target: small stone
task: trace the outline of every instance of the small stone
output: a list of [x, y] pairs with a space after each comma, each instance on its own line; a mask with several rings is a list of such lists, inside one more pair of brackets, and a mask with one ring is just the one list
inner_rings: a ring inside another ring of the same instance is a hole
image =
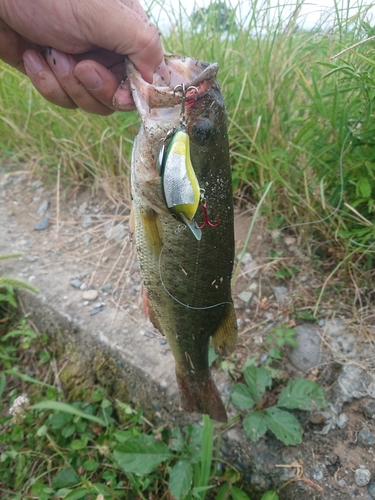
[[309, 422], [315, 425], [319, 425], [324, 423], [326, 420], [326, 416], [323, 410], [317, 410], [309, 413]]
[[89, 300], [88, 302], [87, 300], [83, 302], [83, 305], [86, 306], [89, 304]]
[[242, 292], [238, 294], [238, 298], [247, 304], [249, 303], [253, 295], [253, 293], [249, 291], [242, 291]]
[[304, 372], [320, 364], [323, 360], [321, 349], [321, 340], [318, 329], [313, 325], [307, 323], [298, 326], [294, 329], [296, 334], [295, 339], [299, 346], [290, 350], [288, 354], [289, 359], [296, 368]]
[[[259, 266], [258, 262], [254, 259], [250, 253], [245, 253], [242, 258], [241, 262], [244, 267], [243, 268], [243, 274], [244, 274], [249, 278], [253, 279], [258, 277], [259, 275]], [[236, 256], [239, 260], [240, 256], [240, 255]]]
[[320, 319], [318, 322], [318, 326], [320, 327], [324, 327], [325, 324], [325, 320], [324, 319]]
[[371, 472], [367, 469], [360, 468], [355, 470], [355, 481], [357, 485], [361, 487], [366, 485], [370, 482], [371, 478]]
[[109, 259], [109, 257], [108, 256], [104, 256], [102, 259], [102, 263], [106, 263]]
[[338, 428], [343, 429], [344, 429], [347, 427], [348, 421], [348, 417], [345, 413], [341, 413], [338, 418], [337, 424], [336, 424]]
[[90, 242], [91, 242], [92, 238], [89, 234], [85, 233], [82, 237], [82, 241], [83, 245], [87, 246]]
[[112, 284], [110, 283], [106, 283], [99, 289], [104, 293], [105, 293], [109, 292], [112, 288]]
[[49, 204], [49, 202], [48, 200], [44, 200], [40, 205], [37, 211], [37, 215], [40, 217], [44, 217], [48, 208]]
[[76, 278], [70, 280], [70, 285], [75, 288], [78, 289], [80, 289], [82, 285], [82, 284], [81, 280], [80, 280]]
[[364, 447], [370, 447], [375, 445], [375, 435], [368, 429], [362, 429], [358, 434], [357, 439], [359, 444]]
[[374, 498], [375, 498], [375, 482], [371, 482], [370, 484], [369, 482], [369, 486], [368, 490], [370, 495]]
[[26, 257], [27, 261], [31, 262], [35, 262], [38, 258], [37, 256], [29, 255]]
[[97, 290], [88, 290], [84, 291], [82, 296], [84, 300], [91, 301], [93, 301], [97, 299], [98, 295], [99, 295]]
[[124, 226], [120, 224], [116, 225], [117, 226], [112, 227], [105, 233], [105, 237], [110, 240], [114, 239], [116, 243], [121, 243], [121, 242], [124, 238], [126, 235], [126, 230]]
[[82, 224], [82, 228], [86, 229], [92, 225], [93, 221], [92, 217], [89, 215], [83, 215], [81, 220]]
[[260, 358], [260, 363], [263, 364], [268, 360], [269, 356], [269, 355], [265, 353], [266, 354], [262, 354], [262, 356]]
[[313, 478], [314, 480], [321, 481], [323, 478], [323, 472], [320, 465], [316, 465], [314, 468], [313, 473]]
[[86, 210], [88, 204], [86, 203], [88, 202], [84, 202], [79, 206], [78, 211], [79, 215], [83, 215]]
[[368, 403], [364, 403], [360, 404], [360, 408], [362, 409], [364, 414], [366, 418], [373, 419], [375, 419], [375, 402], [373, 401], [372, 401]]
[[282, 286], [276, 286], [278, 287], [274, 287], [273, 291], [276, 299], [279, 300], [283, 297], [288, 294], [288, 290], [286, 287]]
[[91, 316], [95, 315], [104, 310], [105, 304], [103, 303], [98, 303], [93, 306], [93, 307], [90, 311], [90, 316]]
[[161, 346], [162, 345], [166, 345], [167, 343], [167, 341], [166, 340], [162, 338], [162, 339], [159, 340]]
[[48, 229], [49, 225], [49, 223], [48, 219], [43, 219], [36, 224], [35, 224], [33, 229], [35, 230], [39, 230], [40, 231]]
[[154, 335], [153, 334], [149, 332], [145, 332], [144, 336], [148, 338], [154, 338]]
[[341, 479], [337, 481], [337, 485], [341, 488], [342, 488], [346, 487], [347, 483], [346, 484], [345, 480]]
[[80, 291], [81, 289], [82, 291], [86, 289], [87, 288], [87, 284], [86, 283], [82, 283], [80, 287]]

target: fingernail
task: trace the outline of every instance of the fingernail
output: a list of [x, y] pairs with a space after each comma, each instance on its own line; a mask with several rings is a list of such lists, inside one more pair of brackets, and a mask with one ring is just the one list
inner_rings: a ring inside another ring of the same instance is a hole
[[57, 76], [63, 77], [67, 75], [71, 70], [71, 63], [69, 57], [65, 54], [53, 48], [49, 48], [47, 52], [47, 57], [46, 55], [47, 60], [53, 71]]
[[83, 68], [81, 65], [78, 78], [81, 83], [89, 90], [95, 91], [100, 89], [103, 85], [103, 81], [101, 77], [97, 71], [91, 67]]
[[27, 69], [32, 75], [36, 75], [40, 73], [44, 68], [44, 65], [42, 60], [42, 56], [36, 52], [32, 51], [27, 51], [26, 53], [25, 51], [23, 58], [24, 64]]

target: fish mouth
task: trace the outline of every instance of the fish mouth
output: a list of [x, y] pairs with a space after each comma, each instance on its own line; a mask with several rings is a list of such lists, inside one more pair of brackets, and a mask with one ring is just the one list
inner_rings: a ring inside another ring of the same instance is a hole
[[[165, 55], [164, 59], [170, 78], [168, 86], [164, 79], [155, 72], [152, 85], [145, 81], [128, 58], [125, 61], [126, 74], [129, 81], [133, 98], [137, 109], [144, 123], [149, 120], [156, 121], [169, 121], [168, 117], [173, 121], [178, 122], [178, 114], [174, 108], [182, 103], [182, 93], [181, 86], [183, 83], [187, 90], [185, 95], [186, 103], [186, 107], [197, 99], [214, 84], [219, 67], [218, 63], [209, 63], [195, 60], [194, 58], [171, 55]], [[164, 112], [157, 112], [162, 109]]]

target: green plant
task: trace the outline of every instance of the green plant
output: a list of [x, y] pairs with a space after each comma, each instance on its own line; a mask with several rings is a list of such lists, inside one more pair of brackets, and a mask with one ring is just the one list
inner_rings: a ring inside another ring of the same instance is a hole
[[[16, 308], [16, 303], [13, 297], [12, 288], [22, 288], [33, 292], [34, 293], [39, 293], [39, 290], [31, 285], [21, 280], [4, 276], [0, 276], [0, 292], [2, 288], [6, 288], [6, 294], [0, 293], [0, 302], [3, 301], [8, 302]], [[7, 254], [5, 255], [0, 255], [0, 261], [3, 260], [20, 257], [24, 254]]]
[[270, 359], [266, 361], [269, 363], [273, 360], [278, 360], [282, 359], [283, 351], [286, 346], [295, 347], [299, 346], [295, 338], [295, 330], [286, 324], [281, 324], [274, 328], [269, 328], [268, 334], [266, 338], [266, 342], [270, 348], [268, 352]]
[[297, 418], [286, 410], [312, 410], [324, 408], [327, 403], [326, 395], [324, 389], [318, 384], [302, 378], [290, 381], [280, 394], [275, 405], [267, 407], [267, 396], [271, 394], [266, 390], [271, 388], [272, 384], [271, 371], [267, 368], [260, 368], [253, 366], [249, 366], [244, 371], [245, 384], [241, 383], [234, 384], [231, 398], [233, 405], [240, 410], [253, 410], [244, 416], [243, 426], [250, 439], [255, 442], [269, 430], [286, 445], [296, 445], [302, 441], [302, 428]]

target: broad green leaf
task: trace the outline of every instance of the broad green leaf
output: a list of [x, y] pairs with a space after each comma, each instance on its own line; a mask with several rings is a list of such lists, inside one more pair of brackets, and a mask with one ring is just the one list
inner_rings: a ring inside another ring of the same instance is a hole
[[55, 490], [63, 488], [68, 488], [76, 485], [82, 481], [80, 479], [75, 472], [70, 469], [63, 469], [56, 475], [53, 481], [52, 486]]
[[83, 463], [83, 468], [88, 471], [96, 471], [99, 465], [98, 461], [91, 459], [92, 460], [88, 460]]
[[176, 427], [172, 429], [168, 444], [169, 449], [173, 450], [174, 451], [182, 452], [184, 449], [185, 443], [181, 431], [179, 427]]
[[70, 444], [71, 449], [77, 451], [86, 448], [88, 441], [88, 437], [85, 435], [83, 435], [81, 439], [74, 439]]
[[68, 438], [72, 436], [75, 432], [76, 431], [76, 427], [75, 424], [71, 423], [63, 428], [61, 432], [61, 435], [66, 438]]
[[183, 500], [189, 492], [191, 488], [193, 475], [192, 465], [187, 461], [180, 461], [171, 469], [169, 476], [169, 488], [174, 500]]
[[154, 437], [143, 434], [139, 436], [131, 438], [124, 443], [117, 446], [114, 450], [114, 456], [120, 466], [124, 471], [144, 475], [151, 473], [160, 463], [173, 458], [173, 454], [169, 451], [168, 447], [161, 442], [156, 441]]
[[64, 495], [64, 500], [80, 500], [80, 499], [85, 497], [88, 493], [88, 492], [87, 488], [79, 488], [72, 491], [65, 496]]
[[135, 433], [133, 431], [134, 428], [131, 428], [133, 429], [122, 431], [115, 431], [113, 434], [113, 435], [117, 442], [121, 444], [125, 442], [133, 437], [135, 437]]
[[277, 438], [287, 445], [295, 445], [301, 443], [302, 439], [302, 429], [297, 419], [288, 412], [279, 409], [279, 408], [274, 407], [264, 410], [267, 427], [272, 431]]
[[357, 196], [361, 196], [363, 198], [370, 198], [371, 196], [372, 187], [370, 182], [369, 182], [368, 178], [364, 177], [361, 177], [358, 181], [356, 187], [357, 192]]
[[244, 372], [245, 380], [250, 392], [251, 397], [253, 398], [256, 403], [261, 402], [263, 393], [264, 393], [265, 389], [271, 385], [271, 378], [270, 371], [266, 368], [260, 368], [251, 366], [246, 368]]
[[261, 500], [279, 500], [279, 497], [276, 492], [272, 491], [268, 491], [263, 495]]
[[238, 383], [233, 386], [233, 389], [231, 395], [231, 400], [234, 406], [239, 409], [250, 409], [255, 406], [255, 402], [251, 395], [251, 394], [247, 385], [240, 383]]
[[215, 500], [225, 500], [229, 499], [230, 495], [230, 492], [232, 488], [230, 483], [226, 483], [222, 485], [217, 495]]
[[236, 470], [232, 468], [228, 468], [224, 473], [224, 475], [220, 478], [220, 482], [224, 483], [224, 482], [228, 481], [226, 482], [233, 484], [240, 480], [241, 477], [239, 472]]
[[240, 489], [235, 487], [232, 487], [231, 494], [232, 500], [250, 500], [249, 496], [244, 492]]
[[43, 401], [30, 406], [30, 409], [45, 410], [53, 410], [63, 412], [81, 417], [82, 418], [95, 422], [105, 427], [107, 426], [107, 423], [103, 420], [95, 416], [86, 413], [68, 404], [56, 401]]
[[36, 433], [37, 436], [40, 437], [41, 437], [47, 434], [48, 430], [47, 424], [46, 426], [45, 424], [38, 428], [38, 429]]
[[324, 408], [327, 404], [326, 394], [324, 389], [318, 384], [303, 378], [299, 378], [290, 382], [289, 382], [287, 387], [281, 391], [278, 401], [277, 406], [289, 409], [312, 410]]
[[267, 429], [267, 425], [265, 415], [261, 412], [254, 411], [250, 413], [244, 418], [243, 422], [243, 426], [250, 439], [254, 442], [256, 442], [266, 433]]

